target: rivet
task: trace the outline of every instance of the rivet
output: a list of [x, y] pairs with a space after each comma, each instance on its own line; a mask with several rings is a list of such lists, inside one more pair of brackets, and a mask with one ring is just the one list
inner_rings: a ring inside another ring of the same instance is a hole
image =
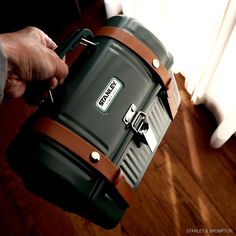
[[153, 59], [152, 63], [155, 68], [157, 68], [161, 65], [160, 64], [158, 60], [159, 59], [154, 58], [156, 59]]
[[100, 154], [97, 152], [95, 151], [91, 153], [90, 156], [91, 161], [95, 163], [99, 161], [100, 161]]
[[125, 122], [129, 122], [129, 118], [127, 117], [125, 117]]
[[132, 110], [130, 111], [135, 112], [135, 108], [132, 104], [131, 109]]

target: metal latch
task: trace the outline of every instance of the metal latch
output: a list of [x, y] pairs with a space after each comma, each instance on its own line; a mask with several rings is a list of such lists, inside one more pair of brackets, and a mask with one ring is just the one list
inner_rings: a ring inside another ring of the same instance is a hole
[[132, 104], [129, 109], [125, 116], [124, 115], [123, 121], [126, 125], [131, 127], [131, 128], [134, 132], [136, 136], [135, 137], [136, 145], [141, 146], [143, 142], [144, 143], [148, 145], [153, 153], [157, 145], [157, 141], [155, 137], [154, 133], [149, 122], [148, 121], [147, 115], [142, 111], [137, 112], [137, 107], [133, 104]]

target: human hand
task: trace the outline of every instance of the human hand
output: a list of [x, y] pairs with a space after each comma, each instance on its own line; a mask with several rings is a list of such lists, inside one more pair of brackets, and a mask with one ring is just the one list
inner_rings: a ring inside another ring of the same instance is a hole
[[22, 96], [26, 89], [28, 82], [32, 81], [36, 81], [47, 80], [48, 85], [48, 89], [54, 89], [58, 84], [62, 84], [64, 80], [68, 73], [68, 67], [63, 60], [58, 57], [54, 50], [57, 46], [52, 39], [47, 36], [44, 32], [39, 29], [35, 27], [27, 27], [23, 29], [15, 32], [10, 33], [0, 34], [0, 40], [7, 56], [8, 60], [8, 75], [5, 87], [4, 92], [5, 97], [9, 97], [13, 98]]

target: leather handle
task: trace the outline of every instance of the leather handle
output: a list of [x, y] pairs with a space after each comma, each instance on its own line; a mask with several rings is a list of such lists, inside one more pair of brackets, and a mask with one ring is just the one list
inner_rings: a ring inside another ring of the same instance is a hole
[[141, 41], [135, 37], [130, 33], [118, 27], [104, 26], [105, 27], [101, 27], [96, 31], [95, 36], [103, 36], [111, 38], [116, 40], [128, 47], [131, 50], [145, 61], [151, 70], [160, 77], [166, 89], [167, 93], [167, 99], [169, 106], [171, 114], [171, 119], [173, 119], [177, 112], [177, 106], [173, 96], [173, 82], [171, 76], [168, 71], [165, 67], [160, 61], [156, 54], [148, 47]]
[[[102, 153], [85, 140], [61, 124], [47, 117], [43, 116], [37, 119], [32, 128], [38, 132], [42, 133], [63, 146], [75, 154], [80, 158], [85, 161], [88, 165], [95, 169], [109, 181], [116, 189], [123, 198], [129, 206], [132, 201], [134, 193], [130, 185], [126, 181], [124, 176], [119, 168]], [[91, 158], [94, 153], [99, 156], [100, 160], [96, 162]]]

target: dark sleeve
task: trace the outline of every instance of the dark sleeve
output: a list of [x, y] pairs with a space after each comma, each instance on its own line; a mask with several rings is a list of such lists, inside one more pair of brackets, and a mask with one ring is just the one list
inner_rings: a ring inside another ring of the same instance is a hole
[[4, 94], [4, 90], [7, 76], [7, 58], [5, 53], [2, 47], [1, 42], [0, 45], [0, 105], [3, 99]]

